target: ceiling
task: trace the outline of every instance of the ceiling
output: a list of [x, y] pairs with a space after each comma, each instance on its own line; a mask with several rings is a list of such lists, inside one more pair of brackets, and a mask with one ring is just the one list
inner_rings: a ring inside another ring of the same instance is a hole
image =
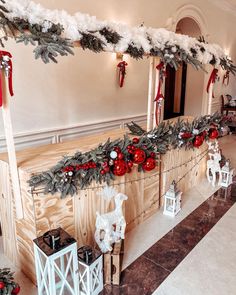
[[235, 17], [236, 15], [236, 0], [209, 0], [211, 3], [217, 6], [223, 10], [228, 12], [234, 15]]

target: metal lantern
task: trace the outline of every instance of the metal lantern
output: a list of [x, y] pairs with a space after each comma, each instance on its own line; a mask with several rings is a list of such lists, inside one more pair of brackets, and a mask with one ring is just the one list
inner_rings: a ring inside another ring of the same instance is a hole
[[175, 181], [173, 181], [169, 189], [164, 196], [164, 209], [163, 214], [170, 216], [174, 216], [173, 217], [178, 214], [178, 213], [181, 209], [181, 200], [182, 192], [180, 192], [177, 188]]
[[42, 236], [34, 240], [34, 248], [36, 271], [38, 291], [38, 295], [54, 295], [58, 294], [79, 295], [78, 276], [77, 244], [75, 239], [65, 232], [62, 228], [60, 228], [49, 231]]
[[223, 187], [228, 187], [231, 183], [232, 185], [233, 179], [234, 168], [233, 170], [232, 168], [231, 170], [229, 161], [226, 161], [225, 165], [221, 168], [220, 174], [221, 174], [220, 178], [221, 182], [220, 180], [220, 185]]
[[84, 246], [78, 249], [79, 271], [79, 284], [80, 294], [83, 295], [96, 295], [100, 293], [103, 289], [103, 257], [101, 252], [91, 248], [90, 246]]

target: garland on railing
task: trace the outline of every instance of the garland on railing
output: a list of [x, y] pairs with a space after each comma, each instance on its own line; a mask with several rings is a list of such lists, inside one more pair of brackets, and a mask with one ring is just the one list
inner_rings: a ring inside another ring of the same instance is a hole
[[78, 41], [83, 49], [89, 49], [97, 53], [102, 51], [127, 53], [134, 58], [139, 59], [144, 57], [144, 55], [159, 56], [166, 66], [168, 64], [177, 69], [182, 61], [191, 64], [198, 69], [205, 64], [211, 64], [214, 66], [220, 66], [225, 70], [235, 73], [236, 68], [220, 46], [213, 44], [207, 44], [201, 40], [186, 36], [162, 29], [154, 29], [143, 26], [131, 28], [123, 24], [98, 20], [86, 14], [76, 13], [73, 17], [64, 11], [52, 10], [45, 9], [40, 5], [28, 0], [0, 0], [0, 28], [6, 33], [1, 39], [2, 46], [4, 41], [10, 36], [14, 36], [17, 42], [22, 42], [36, 46], [34, 52], [36, 58], [41, 58], [46, 63], [52, 61], [56, 62], [57, 55], [63, 56], [74, 53], [71, 49], [73, 42]]
[[158, 155], [166, 153], [169, 150], [184, 147], [187, 149], [200, 147], [205, 140], [214, 139], [218, 137], [220, 128], [223, 122], [221, 116], [217, 113], [211, 116], [204, 116], [195, 119], [191, 122], [179, 120], [175, 123], [168, 122], [163, 122], [157, 127], [148, 133], [135, 123], [129, 124], [128, 126], [132, 134], [140, 136], [131, 138], [126, 134], [123, 139], [118, 139], [114, 141], [107, 140], [107, 142], [90, 151], [84, 153], [78, 152], [73, 156], [65, 157], [55, 166], [48, 171], [32, 176], [29, 183], [33, 190], [37, 187], [43, 188], [44, 193], [53, 193], [60, 192], [63, 197], [76, 194], [78, 188], [83, 189], [89, 186], [92, 182], [101, 183], [105, 182], [109, 185], [116, 177], [132, 172], [134, 165], [138, 165], [138, 171], [148, 172], [156, 168]]

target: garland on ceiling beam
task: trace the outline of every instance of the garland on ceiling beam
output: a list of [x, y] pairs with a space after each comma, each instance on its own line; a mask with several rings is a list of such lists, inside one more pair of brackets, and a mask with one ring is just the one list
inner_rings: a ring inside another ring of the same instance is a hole
[[40, 58], [46, 63], [51, 61], [56, 62], [58, 55], [65, 56], [69, 54], [73, 54], [72, 48], [75, 42], [79, 42], [82, 48], [91, 50], [96, 53], [104, 51], [111, 52], [126, 53], [136, 59], [141, 59], [146, 55], [159, 56], [166, 66], [168, 64], [176, 69], [183, 61], [192, 65], [198, 69], [207, 64], [211, 64], [216, 67], [220, 66], [225, 70], [234, 73], [236, 72], [236, 68], [220, 46], [213, 44], [208, 44], [201, 40], [172, 32], [164, 29], [156, 29], [143, 26], [131, 28], [124, 24], [105, 21], [100, 21], [86, 14], [78, 13], [72, 16], [65, 11], [52, 10], [46, 9], [40, 5], [28, 0], [0, 0], [0, 28], [4, 30], [4, 35], [0, 41], [3, 47], [4, 42], [10, 36], [15, 38], [17, 42], [21, 42], [35, 46], [34, 53], [36, 58]]
[[194, 119], [192, 122], [180, 120], [174, 123], [168, 121], [160, 123], [160, 125], [152, 130], [147, 132], [138, 125], [133, 123], [127, 125], [132, 135], [139, 136], [131, 138], [126, 134], [123, 139], [112, 140], [108, 139], [106, 143], [101, 144], [96, 148], [84, 153], [78, 152], [74, 155], [65, 157], [49, 170], [32, 176], [29, 183], [33, 191], [38, 187], [46, 194], [51, 193], [53, 194], [59, 192], [63, 198], [68, 195], [75, 195], [78, 189], [82, 189], [86, 188], [94, 181], [97, 183], [106, 183], [109, 185], [116, 177], [123, 176], [127, 173], [131, 173], [134, 166], [137, 165], [139, 172], [147, 172], [156, 168], [159, 154], [164, 154], [169, 150], [183, 147], [186, 149], [198, 148], [203, 144], [204, 140], [215, 139], [218, 137], [223, 121], [222, 116], [217, 113], [211, 116], [209, 115]]

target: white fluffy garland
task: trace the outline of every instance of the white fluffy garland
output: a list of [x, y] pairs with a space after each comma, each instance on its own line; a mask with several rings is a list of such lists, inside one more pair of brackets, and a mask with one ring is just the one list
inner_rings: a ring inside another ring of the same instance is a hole
[[[41, 24], [46, 32], [50, 28], [50, 23], [61, 24], [64, 29], [64, 37], [78, 42], [82, 37], [81, 32], [85, 33], [91, 31], [97, 31], [103, 28], [106, 27], [110, 28], [118, 33], [122, 37], [117, 44], [108, 43], [106, 39], [98, 32], [97, 32], [98, 36], [105, 44], [104, 49], [105, 51], [114, 52], [125, 52], [131, 42], [137, 48], [143, 48], [145, 53], [149, 54], [151, 48], [156, 47], [163, 50], [167, 45], [172, 47], [173, 54], [176, 50], [176, 45], [192, 56], [190, 49], [196, 49], [197, 53], [196, 59], [203, 64], [209, 64], [214, 54], [216, 61], [216, 66], [220, 64], [220, 59], [223, 58], [227, 59], [227, 57], [223, 50], [219, 45], [213, 44], [206, 44], [200, 43], [197, 39], [187, 36], [175, 33], [162, 28], [158, 29], [144, 27], [135, 27], [131, 28], [126, 25], [118, 23], [97, 20], [96, 17], [80, 13], [79, 12], [72, 16], [63, 10], [52, 10], [46, 9], [39, 4], [37, 4], [29, 0], [5, 0], [6, 2], [5, 6], [11, 12], [7, 15], [11, 21], [15, 17], [27, 20], [30, 24]], [[204, 47], [205, 51], [203, 52], [199, 50], [199, 46]], [[152, 44], [148, 41], [148, 36], [152, 39]]]

